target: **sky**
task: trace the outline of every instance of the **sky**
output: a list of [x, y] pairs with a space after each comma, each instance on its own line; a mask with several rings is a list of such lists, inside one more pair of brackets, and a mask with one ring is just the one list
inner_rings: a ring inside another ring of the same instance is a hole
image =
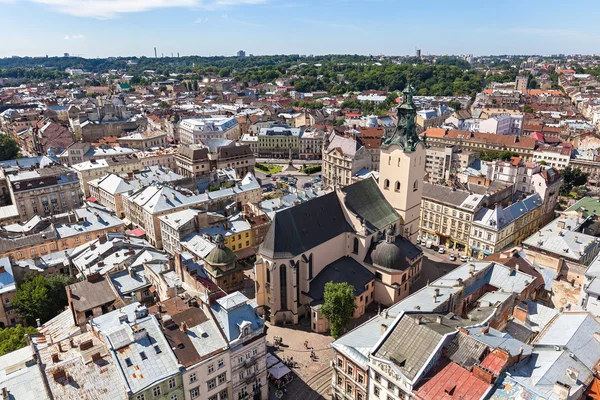
[[561, 0], [502, 0], [498, 1], [384, 0], [0, 0], [0, 57], [60, 55], [67, 53], [88, 58], [115, 56], [153, 56], [156, 46], [160, 55], [234, 55], [240, 48], [253, 55], [278, 54], [332, 54], [413, 55], [417, 46], [425, 54], [585, 54], [600, 53], [600, 10], [599, 0], [577, 0], [576, 12]]

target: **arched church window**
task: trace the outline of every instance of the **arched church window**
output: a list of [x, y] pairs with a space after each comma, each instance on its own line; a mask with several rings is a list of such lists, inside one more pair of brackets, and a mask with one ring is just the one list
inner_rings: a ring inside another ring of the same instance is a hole
[[399, 181], [396, 181], [395, 186], [395, 191], [400, 191], [400, 188], [401, 186]]
[[388, 179], [385, 179], [384, 184], [384, 189], [389, 189], [389, 185], [390, 183]]
[[413, 191], [417, 191], [418, 189], [418, 182], [419, 181], [415, 180], [413, 186]]
[[355, 237], [354, 239], [353, 246], [353, 252], [354, 254], [358, 254], [359, 246], [359, 242], [358, 238]]

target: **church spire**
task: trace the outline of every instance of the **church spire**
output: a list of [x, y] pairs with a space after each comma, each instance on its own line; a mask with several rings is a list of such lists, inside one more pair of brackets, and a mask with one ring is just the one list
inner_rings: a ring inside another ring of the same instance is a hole
[[402, 102], [397, 108], [397, 124], [395, 129], [391, 135], [384, 137], [381, 147], [383, 148], [387, 148], [394, 144], [403, 148], [405, 152], [414, 152], [417, 145], [421, 140], [417, 134], [415, 120], [417, 110], [413, 101], [413, 88], [408, 84], [406, 88], [402, 91]]

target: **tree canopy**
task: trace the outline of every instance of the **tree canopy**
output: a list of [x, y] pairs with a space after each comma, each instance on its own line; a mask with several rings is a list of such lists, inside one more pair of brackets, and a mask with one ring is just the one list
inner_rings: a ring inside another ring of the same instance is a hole
[[569, 166], [560, 171], [563, 178], [563, 182], [560, 191], [560, 195], [566, 196], [570, 194], [574, 187], [585, 185], [589, 174], [583, 172], [578, 168], [573, 168]]
[[0, 134], [0, 161], [10, 160], [18, 158], [20, 149], [18, 144], [16, 140], [10, 136], [5, 134]]
[[25, 334], [33, 335], [39, 333], [36, 329], [32, 327], [24, 327], [19, 324], [15, 326], [7, 328], [0, 328], [0, 356], [11, 352], [19, 349], [26, 346]]
[[13, 303], [17, 312], [25, 319], [29, 325], [35, 325], [37, 317], [44, 323], [60, 313], [68, 303], [65, 286], [74, 282], [73, 278], [69, 276], [60, 274], [44, 276], [36, 274], [28, 274], [17, 288], [17, 292]]
[[325, 286], [324, 297], [324, 303], [321, 309], [323, 313], [327, 318], [330, 324], [330, 332], [333, 337], [337, 338], [343, 334], [343, 328], [352, 315], [356, 307], [355, 300], [354, 287], [345, 282], [339, 283], [328, 282]]
[[497, 151], [490, 150], [486, 151], [482, 151], [480, 154], [480, 159], [484, 161], [491, 161], [498, 160], [509, 161], [513, 157], [518, 157], [519, 155], [518, 153], [510, 151]]

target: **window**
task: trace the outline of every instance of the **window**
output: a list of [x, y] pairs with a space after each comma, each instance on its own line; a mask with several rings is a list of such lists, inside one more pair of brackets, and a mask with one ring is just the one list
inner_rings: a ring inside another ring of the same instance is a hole
[[389, 189], [389, 185], [390, 183], [388, 179], [385, 179], [384, 184], [384, 189], [387, 189], [385, 190]]
[[214, 369], [214, 364], [210, 364], [208, 367], [208, 374], [210, 374], [214, 372], [215, 368]]
[[256, 348], [254, 348], [252, 352], [253, 356], [256, 356], [258, 353], [258, 349]]
[[171, 378], [170, 380], [169, 378], [168, 384], [168, 388], [170, 389], [174, 389], [176, 386], [176, 382], [175, 378]]
[[145, 400], [145, 396], [144, 394], [140, 394], [136, 396], [136, 400]]
[[360, 374], [358, 374], [358, 383], [363, 384], [364, 384], [364, 375]]
[[374, 387], [374, 396], [378, 398], [379, 398], [380, 394], [380, 390], [379, 387], [375, 386]]
[[226, 373], [225, 373], [218, 375], [218, 381], [219, 385], [225, 383], [226, 381]]
[[363, 397], [362, 393], [358, 392], [357, 393], [357, 397], [356, 395], [357, 400], [363, 400]]
[[228, 394], [227, 390], [224, 390], [220, 392], [219, 397], [220, 400], [227, 400], [228, 398]]
[[287, 268], [285, 264], [281, 264], [280, 269], [280, 292], [281, 306], [281, 310], [287, 310], [287, 281], [286, 270]]
[[413, 184], [413, 192], [418, 190], [418, 182], [416, 179]]
[[347, 367], [347, 374], [351, 376], [353, 375], [353, 367], [349, 365]]
[[193, 399], [199, 398], [200, 392], [199, 388], [195, 388], [191, 390], [190, 391], [190, 397]]
[[211, 380], [207, 382], [208, 390], [211, 390], [215, 388], [216, 386], [216, 381], [214, 378], [212, 379]]
[[337, 361], [337, 365], [338, 367], [342, 367], [343, 365], [343, 360], [340, 358], [338, 358]]
[[132, 362], [131, 362], [130, 358], [126, 358], [125, 361], [127, 367], [131, 367], [132, 366]]
[[178, 396], [177, 394], [173, 394], [172, 396], [171, 394], [170, 400], [178, 400]]
[[[193, 383], [197, 381], [197, 374], [195, 373], [191, 373], [189, 377], [190, 383]], [[210, 372], [210, 367], [212, 366], [209, 366], [209, 370]]]
[[400, 191], [400, 182], [398, 181], [396, 181], [395, 186], [395, 191]]
[[218, 367], [219, 369], [224, 367], [224, 361], [225, 360], [221, 359], [219, 360], [218, 361]]
[[351, 384], [349, 383], [347, 383], [346, 388], [346, 392], [347, 394], [351, 394], [353, 390], [353, 388]]
[[375, 374], [374, 378], [376, 382], [381, 382], [381, 375], [379, 373], [375, 372]]
[[343, 381], [342, 377], [343, 376], [339, 375], [337, 377], [337, 385], [340, 386], [342, 385]]
[[157, 387], [154, 387], [152, 391], [153, 391], [153, 396], [156, 397], [160, 396], [161, 394], [161, 387], [159, 386], [155, 386]]
[[147, 358], [146, 353], [145, 355], [145, 351], [144, 353], [143, 351], [139, 353], [142, 360], [146, 360]]
[[354, 254], [358, 254], [359, 246], [359, 242], [358, 238], [355, 237], [353, 243], [353, 252]]

